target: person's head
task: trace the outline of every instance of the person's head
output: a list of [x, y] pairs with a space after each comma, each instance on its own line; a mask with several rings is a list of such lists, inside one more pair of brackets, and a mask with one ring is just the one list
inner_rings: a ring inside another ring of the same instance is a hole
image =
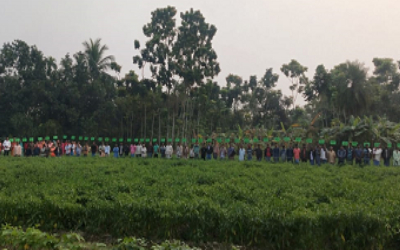
[[115, 144], [114, 147], [118, 147], [118, 144]]
[[342, 150], [344, 150], [344, 147], [342, 146], [339, 148]]
[[9, 137], [6, 137], [6, 140], [9, 140]]
[[258, 146], [259, 150], [261, 146], [259, 143]]
[[331, 145], [330, 150], [333, 151], [333, 147]]

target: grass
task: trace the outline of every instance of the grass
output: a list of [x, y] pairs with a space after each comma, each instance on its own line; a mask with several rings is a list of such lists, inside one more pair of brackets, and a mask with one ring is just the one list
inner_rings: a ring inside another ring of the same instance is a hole
[[89, 235], [110, 235], [114, 238], [133, 236], [154, 240], [178, 239], [200, 245], [206, 242], [216, 242], [275, 249], [335, 249], [398, 248], [400, 207], [400, 168], [388, 167], [370, 167], [347, 166], [341, 167], [326, 165], [321, 167], [304, 165], [280, 164], [269, 164], [261, 162], [163, 160], [149, 159], [60, 158], [56, 159], [34, 158], [0, 158], [0, 222], [23, 227], [38, 225], [40, 229], [48, 232], [65, 231], [79, 231]]

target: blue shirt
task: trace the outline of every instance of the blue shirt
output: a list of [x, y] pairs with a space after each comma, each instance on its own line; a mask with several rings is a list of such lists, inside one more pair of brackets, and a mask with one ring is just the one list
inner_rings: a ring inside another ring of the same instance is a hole
[[119, 154], [119, 148], [118, 147], [114, 147], [113, 149], [114, 157], [117, 158], [118, 158]]

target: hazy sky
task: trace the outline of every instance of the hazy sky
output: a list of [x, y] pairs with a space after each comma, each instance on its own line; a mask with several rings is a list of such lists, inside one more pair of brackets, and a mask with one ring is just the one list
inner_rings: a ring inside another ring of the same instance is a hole
[[[220, 85], [225, 85], [225, 78], [230, 72], [239, 75], [246, 79], [251, 75], [257, 75], [260, 79], [267, 68], [273, 67], [275, 72], [280, 72], [281, 65], [295, 59], [309, 68], [308, 74], [310, 78], [318, 64], [324, 64], [328, 69], [347, 60], [359, 60], [372, 70], [372, 57], [389, 57], [400, 61], [400, 0], [199, 0], [195, 1], [189, 0], [70, 0], [66, 1], [44, 0], [1, 0], [0, 17], [0, 44], [16, 39], [20, 39], [37, 46], [47, 56], [54, 56], [58, 61], [68, 52], [72, 54], [82, 49], [82, 42], [91, 38], [101, 38], [110, 48], [109, 53], [115, 56], [124, 73], [132, 69], [139, 73], [137, 66], [132, 64], [132, 56], [137, 53], [133, 48], [133, 41], [138, 38], [144, 44], [142, 29], [144, 24], [150, 21], [151, 11], [168, 5], [175, 6], [179, 13], [193, 8], [201, 10], [207, 22], [214, 24], [218, 30], [214, 40], [214, 47], [218, 55], [222, 71], [217, 78]], [[288, 95], [289, 81], [281, 74], [278, 86]]]

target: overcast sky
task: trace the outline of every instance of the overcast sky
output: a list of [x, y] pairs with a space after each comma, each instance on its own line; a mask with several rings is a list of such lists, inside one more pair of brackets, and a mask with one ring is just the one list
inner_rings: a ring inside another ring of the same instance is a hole
[[[260, 79], [267, 68], [271, 67], [278, 73], [281, 65], [295, 59], [309, 68], [308, 74], [311, 78], [317, 65], [324, 64], [328, 69], [347, 60], [359, 60], [372, 70], [372, 58], [377, 57], [389, 57], [400, 61], [400, 0], [198, 0], [194, 1], [190, 0], [77, 0], [60, 1], [48, 0], [1, 0], [0, 17], [0, 44], [20, 38], [31, 45], [35, 44], [47, 56], [54, 56], [58, 61], [68, 52], [72, 54], [82, 49], [82, 42], [91, 38], [101, 38], [110, 48], [109, 53], [115, 56], [124, 73], [133, 69], [139, 74], [137, 66], [132, 64], [132, 58], [137, 52], [132, 48], [135, 38], [144, 43], [142, 28], [144, 24], [150, 21], [151, 11], [168, 5], [175, 6], [180, 13], [192, 8], [200, 10], [208, 22], [215, 25], [218, 30], [214, 40], [214, 45], [222, 71], [217, 78], [220, 85], [225, 85], [225, 78], [230, 72], [239, 75], [246, 79], [251, 75], [257, 75]], [[289, 81], [281, 74], [278, 86], [285, 94], [289, 94]]]

